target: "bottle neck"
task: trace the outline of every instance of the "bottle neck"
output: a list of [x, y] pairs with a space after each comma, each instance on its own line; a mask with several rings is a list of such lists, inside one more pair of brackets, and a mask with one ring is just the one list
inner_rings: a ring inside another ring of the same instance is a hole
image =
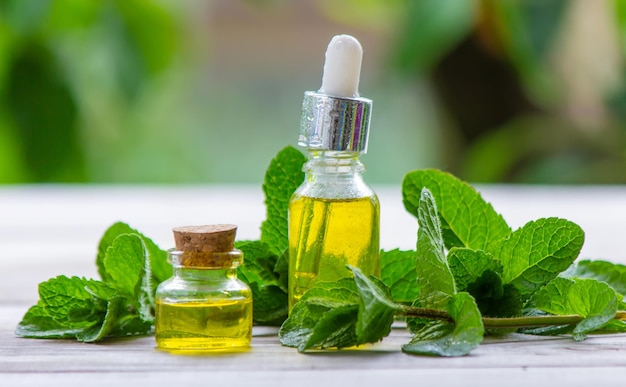
[[204, 269], [190, 268], [182, 266], [174, 266], [174, 276], [187, 280], [200, 281], [220, 281], [226, 279], [237, 279], [237, 270], [235, 267], [231, 268], [215, 269]]
[[322, 176], [326, 175], [352, 177], [359, 176], [365, 171], [365, 167], [359, 159], [360, 154], [356, 152], [325, 151], [313, 150], [309, 152], [309, 158], [303, 169], [304, 173]]

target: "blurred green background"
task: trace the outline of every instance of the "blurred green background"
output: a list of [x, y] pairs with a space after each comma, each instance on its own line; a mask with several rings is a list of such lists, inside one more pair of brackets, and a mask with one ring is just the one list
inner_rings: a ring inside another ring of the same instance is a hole
[[303, 91], [319, 89], [326, 44], [334, 34], [349, 33], [359, 38], [365, 50], [360, 93], [374, 100], [369, 152], [365, 157], [368, 182], [399, 184], [407, 171], [428, 167], [442, 168], [472, 182], [573, 183], [625, 183], [626, 175], [626, 0], [99, 0], [0, 0], [0, 183], [65, 182], [116, 183], [260, 183], [269, 161], [280, 148], [296, 142]]

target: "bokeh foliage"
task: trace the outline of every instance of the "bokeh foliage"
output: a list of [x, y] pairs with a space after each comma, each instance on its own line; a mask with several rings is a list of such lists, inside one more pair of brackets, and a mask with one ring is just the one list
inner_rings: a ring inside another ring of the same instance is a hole
[[[394, 85], [392, 78], [422, 91], [414, 104], [436, 107], [432, 117], [391, 121], [398, 129], [427, 141], [439, 137], [437, 155], [414, 167], [442, 167], [471, 182], [626, 183], [626, 82], [626, 0], [589, 1], [581, 0], [314, 0], [299, 3], [276, 0], [232, 0], [250, 12], [262, 15], [273, 9], [292, 9], [305, 3], [327, 21], [348, 32], [380, 37], [384, 43], [381, 83]], [[228, 90], [210, 90], [211, 82], [196, 78], [205, 64], [206, 53], [188, 54], [190, 44], [201, 39], [202, 27], [194, 30], [193, 7], [202, 1], [132, 0], [87, 1], [81, 0], [0, 0], [0, 182], [190, 182], [223, 180], [224, 174], [211, 174], [211, 170], [221, 168], [202, 157], [203, 146], [218, 159], [222, 157], [217, 141], [237, 141], [238, 132], [207, 136], [203, 125], [222, 125], [220, 113], [246, 125], [278, 115], [267, 108], [269, 100], [285, 103], [292, 100], [276, 92], [256, 104], [248, 103], [250, 118], [236, 106], [239, 97]], [[252, 137], [256, 147], [242, 151], [249, 154], [270, 146], [263, 154], [271, 155], [286, 143], [267, 141], [261, 144]], [[233, 106], [215, 107], [197, 100], [218, 95]], [[295, 25], [285, 22], [283, 35], [295, 34]], [[235, 176], [227, 181], [247, 181], [247, 175]], [[277, 110], [294, 110], [293, 106], [271, 106]], [[327, 31], [320, 31], [320, 39], [325, 39]]]
[[[90, 1], [73, 0], [0, 0], [0, 181], [17, 182], [79, 182], [89, 180], [86, 164], [87, 152], [85, 126], [96, 129], [103, 125], [100, 114], [116, 114], [106, 105], [118, 105], [130, 110], [149, 81], [170, 66], [178, 45], [179, 38], [173, 16], [156, 2], [137, 0]], [[115, 119], [105, 122], [109, 126]]]
[[[406, 3], [406, 14], [394, 64], [408, 75], [418, 74], [431, 78], [442, 113], [446, 118], [446, 166], [465, 180], [491, 182], [582, 183], [626, 183], [625, 133], [621, 118], [625, 110], [624, 97], [625, 14], [626, 2], [619, 0], [598, 2], [555, 0], [479, 0], [458, 2], [454, 0], [425, 0]], [[594, 27], [585, 31], [582, 23], [591, 23]], [[584, 31], [590, 38], [581, 40], [580, 31]], [[590, 66], [585, 66], [587, 61], [595, 62]]]

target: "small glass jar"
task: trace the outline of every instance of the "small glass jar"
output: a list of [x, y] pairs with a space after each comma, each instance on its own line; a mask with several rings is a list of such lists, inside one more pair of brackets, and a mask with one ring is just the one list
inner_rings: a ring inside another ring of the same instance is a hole
[[228, 252], [188, 252], [169, 250], [169, 257], [174, 270], [174, 276], [159, 285], [156, 291], [156, 308], [155, 337], [158, 348], [174, 352], [195, 351], [237, 351], [250, 347], [252, 328], [252, 294], [249, 286], [237, 278], [237, 267], [243, 263], [243, 252], [235, 249]]

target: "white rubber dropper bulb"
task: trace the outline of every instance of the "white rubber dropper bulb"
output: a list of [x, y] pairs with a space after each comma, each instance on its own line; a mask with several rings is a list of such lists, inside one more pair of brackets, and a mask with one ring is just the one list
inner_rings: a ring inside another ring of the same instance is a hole
[[362, 58], [363, 51], [361, 45], [357, 39], [349, 35], [337, 35], [332, 38], [326, 51], [322, 85], [318, 92], [336, 97], [353, 98], [358, 98], [359, 94], [358, 90]]

